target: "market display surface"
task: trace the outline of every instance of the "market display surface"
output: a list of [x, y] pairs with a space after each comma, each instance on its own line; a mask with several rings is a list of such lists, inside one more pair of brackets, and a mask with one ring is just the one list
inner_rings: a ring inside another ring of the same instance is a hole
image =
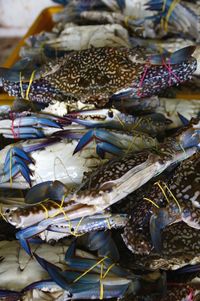
[[0, 68], [0, 87], [15, 99], [11, 106], [0, 105], [0, 132], [1, 138], [0, 161], [0, 301], [74, 300], [105, 299], [139, 301], [200, 301], [200, 123], [200, 97], [195, 99], [177, 98], [184, 91], [194, 91], [200, 96], [200, 47], [200, 1], [152, 0], [148, 1], [84, 0], [56, 1], [65, 7], [54, 17], [55, 24], [51, 32], [42, 32], [27, 38], [25, 44], [20, 51], [20, 58], [12, 68]]

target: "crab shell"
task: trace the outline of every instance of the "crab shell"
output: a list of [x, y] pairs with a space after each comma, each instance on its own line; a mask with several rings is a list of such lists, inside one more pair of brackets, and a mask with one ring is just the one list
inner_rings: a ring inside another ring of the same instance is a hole
[[[50, 102], [53, 100], [62, 100], [72, 95], [83, 102], [92, 103], [100, 107], [104, 106], [109, 100], [134, 97], [139, 98], [155, 95], [164, 89], [172, 85], [181, 83], [188, 79], [196, 69], [197, 61], [191, 55], [195, 47], [191, 47], [179, 50], [180, 52], [172, 54], [169, 60], [159, 55], [153, 56], [146, 54], [146, 49], [137, 47], [132, 49], [122, 48], [93, 48], [75, 52], [58, 60], [54, 65], [44, 66], [42, 71], [36, 72], [35, 79], [29, 88], [28, 98], [33, 101], [44, 102]], [[20, 89], [20, 82], [14, 81], [9, 81], [9, 76], [3, 79], [3, 88], [11, 94], [15, 96], [22, 97], [22, 90], [25, 92], [28, 88], [29, 77], [24, 79], [26, 80]]]

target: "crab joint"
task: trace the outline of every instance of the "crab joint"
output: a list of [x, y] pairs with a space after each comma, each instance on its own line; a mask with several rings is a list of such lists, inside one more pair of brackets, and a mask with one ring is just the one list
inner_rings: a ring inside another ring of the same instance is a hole
[[107, 269], [103, 275], [104, 263], [104, 261], [109, 258], [106, 256], [100, 260], [95, 264], [87, 270], [82, 274], [76, 278], [73, 282], [75, 283], [79, 281], [80, 279], [93, 270], [96, 266], [100, 265], [100, 294], [99, 299], [102, 300], [104, 296], [104, 289], [102, 281], [106, 277], [110, 270], [114, 267], [115, 263], [111, 264]]

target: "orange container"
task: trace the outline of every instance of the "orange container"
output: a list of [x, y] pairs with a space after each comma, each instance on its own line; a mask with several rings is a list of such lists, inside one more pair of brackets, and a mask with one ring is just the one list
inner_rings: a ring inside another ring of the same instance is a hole
[[[31, 26], [28, 31], [25, 35], [20, 41], [5, 62], [3, 66], [9, 68], [13, 66], [19, 59], [19, 55], [20, 49], [25, 43], [25, 39], [30, 36], [39, 33], [43, 31], [49, 31], [53, 28], [54, 24], [53, 19], [53, 14], [60, 12], [63, 8], [60, 6], [53, 6], [55, 7], [50, 7], [43, 10]], [[8, 96], [8, 94], [2, 93], [0, 95], [0, 105], [8, 105], [12, 104], [13, 100], [13, 97]]]
[[25, 43], [25, 39], [30, 36], [41, 32], [44, 31], [50, 31], [53, 27], [54, 23], [52, 18], [53, 14], [60, 12], [62, 9], [62, 7], [58, 6], [54, 6], [56, 7], [50, 7], [43, 10], [34, 22], [25, 35], [20, 41], [15, 48], [4, 64], [4, 67], [10, 68], [11, 67], [16, 63], [19, 58], [19, 55], [20, 49]]

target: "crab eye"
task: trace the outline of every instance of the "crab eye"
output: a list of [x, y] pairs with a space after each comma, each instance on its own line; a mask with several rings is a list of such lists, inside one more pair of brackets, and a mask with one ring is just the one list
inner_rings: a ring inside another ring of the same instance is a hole
[[113, 118], [113, 112], [114, 111], [110, 110], [108, 112], [108, 117]]

